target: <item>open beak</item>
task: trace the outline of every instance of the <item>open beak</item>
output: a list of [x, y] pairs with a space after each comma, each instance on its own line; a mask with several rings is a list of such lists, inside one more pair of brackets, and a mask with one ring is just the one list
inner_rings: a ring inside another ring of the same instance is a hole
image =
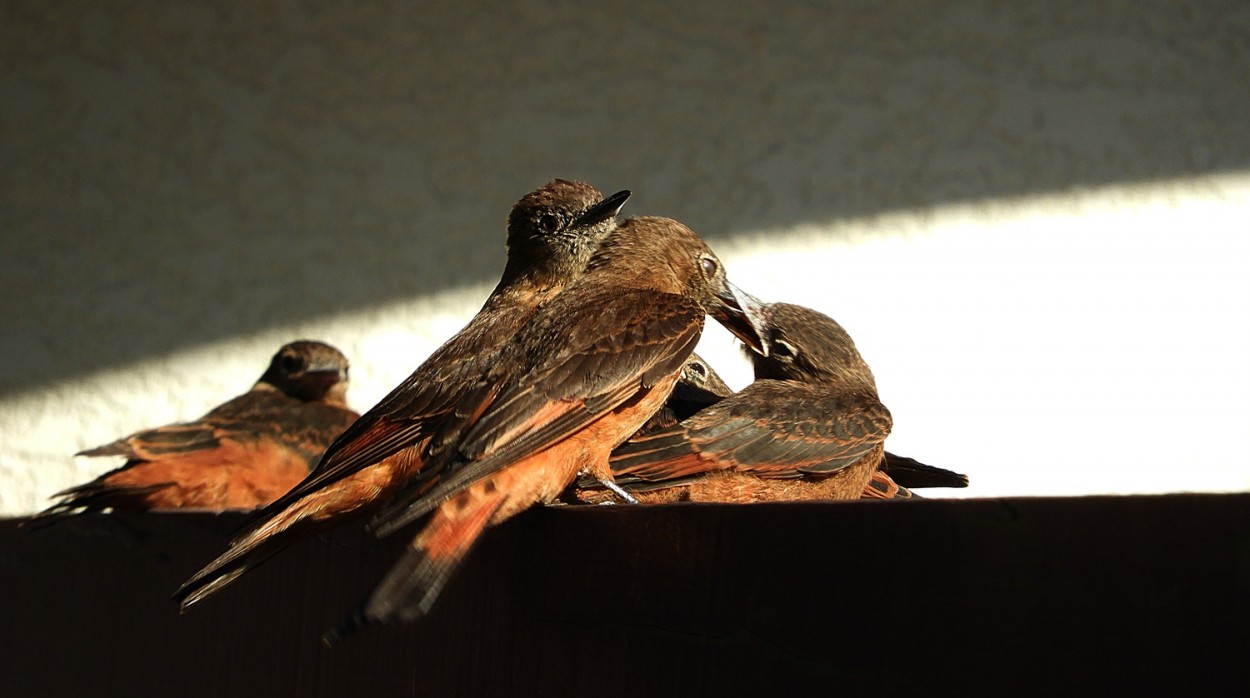
[[574, 225], [578, 227], [589, 227], [613, 217], [617, 215], [631, 194], [631, 190], [623, 190], [605, 198], [585, 211], [577, 220]]
[[768, 356], [765, 338], [764, 308], [763, 303], [726, 281], [723, 288], [716, 294], [718, 302], [712, 310], [712, 316], [746, 345], [762, 356]]

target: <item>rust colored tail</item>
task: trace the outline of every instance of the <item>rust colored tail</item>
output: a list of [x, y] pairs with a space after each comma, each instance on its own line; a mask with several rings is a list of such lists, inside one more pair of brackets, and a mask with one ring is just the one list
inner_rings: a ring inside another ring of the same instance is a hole
[[262, 511], [258, 520], [241, 531], [231, 542], [229, 550], [190, 579], [174, 596], [182, 601], [183, 610], [219, 591], [241, 575], [280, 551], [303, 536], [337, 526], [371, 512], [388, 499], [394, 491], [412, 478], [420, 462], [402, 458], [383, 461], [306, 494], [289, 503], [279, 500]]
[[458, 494], [441, 505], [424, 529], [416, 536], [361, 608], [339, 628], [327, 634], [323, 639], [327, 645], [332, 645], [353, 632], [367, 625], [414, 621], [428, 613], [453, 574], [507, 497], [488, 481]]
[[878, 470], [873, 473], [872, 478], [865, 486], [861, 498], [874, 499], [906, 499], [916, 497], [909, 489], [898, 484], [884, 471]]

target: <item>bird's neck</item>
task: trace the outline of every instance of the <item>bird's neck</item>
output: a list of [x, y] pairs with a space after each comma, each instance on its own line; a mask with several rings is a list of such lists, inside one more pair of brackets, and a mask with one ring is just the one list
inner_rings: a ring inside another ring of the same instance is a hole
[[532, 266], [524, 269], [506, 269], [502, 278], [483, 306], [482, 310], [501, 309], [518, 305], [531, 307], [547, 300], [561, 291], [567, 284], [568, 274]]

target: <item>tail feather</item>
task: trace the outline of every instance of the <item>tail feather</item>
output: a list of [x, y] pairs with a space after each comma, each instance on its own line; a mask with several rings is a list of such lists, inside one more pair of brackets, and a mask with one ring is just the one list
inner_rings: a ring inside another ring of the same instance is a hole
[[290, 535], [285, 535], [294, 525], [304, 519], [297, 512], [296, 516], [288, 517], [276, 516], [253, 527], [233, 540], [228, 550], [193, 576], [176, 591], [172, 598], [180, 602], [180, 610], [185, 613], [192, 606], [220, 591], [245, 573], [258, 566], [285, 548], [292, 542]]
[[397, 621], [410, 622], [427, 614], [474, 541], [469, 541], [465, 548], [443, 557], [435, 557], [419, 547], [409, 547], [393, 566], [366, 603], [365, 616], [372, 621], [385, 623]]
[[313, 491], [278, 510], [272, 504], [232, 537], [228, 550], [189, 580], [174, 596], [183, 600], [183, 610], [220, 590], [243, 574], [282, 550], [303, 535], [335, 526], [364, 515], [384, 501], [407, 476], [406, 462], [384, 462]]
[[429, 612], [443, 589], [507, 497], [492, 487], [490, 492], [475, 487], [462, 492], [448, 501], [437, 510], [430, 522], [410, 544], [380, 583], [363, 606], [340, 627], [323, 638], [327, 644], [334, 644], [353, 632], [367, 625], [415, 621]]
[[886, 452], [882, 469], [892, 478], [901, 485], [908, 488], [926, 488], [935, 487], [966, 488], [970, 482], [968, 476], [960, 473], [922, 463], [913, 459]]
[[66, 489], [52, 495], [62, 500], [33, 516], [32, 519], [56, 518], [84, 511], [100, 511], [115, 507], [138, 508], [147, 508], [142, 501], [148, 495], [174, 485], [172, 482], [141, 486], [112, 485], [101, 479]]
[[[206, 581], [203, 585], [190, 590], [186, 585], [179, 589], [173, 598], [180, 601], [180, 612], [185, 613], [194, 604], [213, 595], [227, 586], [243, 574], [253, 568], [272, 554], [262, 558], [245, 560], [242, 564]], [[184, 591], [188, 591], [185, 596], [183, 596]]]
[[864, 488], [861, 498], [868, 499], [907, 499], [917, 497], [911, 491], [895, 482], [891, 477], [881, 470], [877, 470]]

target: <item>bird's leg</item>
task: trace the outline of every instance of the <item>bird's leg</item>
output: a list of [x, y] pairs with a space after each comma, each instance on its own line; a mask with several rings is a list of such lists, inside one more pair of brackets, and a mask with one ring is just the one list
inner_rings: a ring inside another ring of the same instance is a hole
[[[609, 478], [601, 477], [583, 470], [582, 475], [589, 475], [597, 480], [600, 484], [620, 498], [624, 502], [630, 504], [639, 504], [638, 500], [619, 486], [614, 481]], [[599, 503], [602, 505], [613, 504], [613, 502], [607, 501]]]

